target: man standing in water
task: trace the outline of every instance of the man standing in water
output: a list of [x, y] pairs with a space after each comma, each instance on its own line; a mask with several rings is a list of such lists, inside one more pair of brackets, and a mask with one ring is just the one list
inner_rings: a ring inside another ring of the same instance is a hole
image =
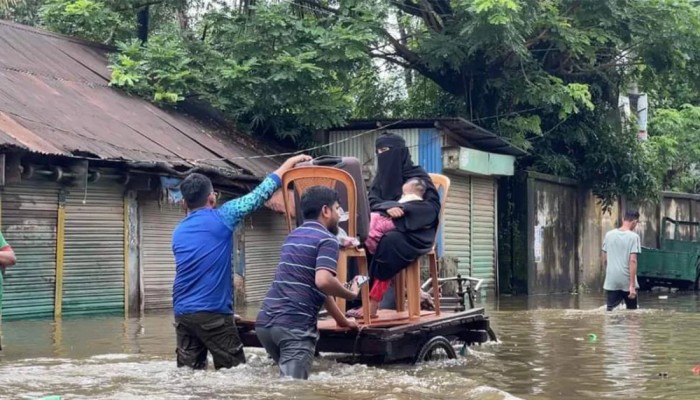
[[181, 182], [180, 189], [188, 214], [179, 224], [173, 233], [172, 246], [176, 264], [176, 274], [173, 286], [173, 302], [177, 340], [177, 367], [187, 366], [196, 369], [207, 369], [207, 351], [212, 353], [215, 368], [229, 368], [245, 362], [245, 356], [233, 317], [233, 297], [231, 263], [232, 256], [233, 233], [237, 225], [248, 215], [260, 208], [281, 185], [282, 174], [299, 163], [310, 160], [310, 156], [300, 155], [289, 159], [250, 193], [242, 197], [227, 202], [221, 207], [215, 210], [216, 198], [211, 181], [205, 175], [193, 173]]
[[611, 311], [624, 300], [627, 309], [638, 309], [637, 294], [638, 285], [637, 278], [637, 257], [641, 250], [641, 243], [640, 236], [634, 231], [639, 221], [640, 212], [628, 210], [625, 214], [622, 226], [607, 233], [603, 244], [603, 257], [606, 268], [606, 274], [604, 284], [604, 288], [607, 298], [607, 310]]
[[356, 279], [349, 290], [335, 277], [340, 245], [337, 239], [340, 206], [337, 192], [325, 186], [314, 186], [306, 190], [301, 197], [301, 207], [304, 223], [289, 234], [282, 248], [280, 259], [273, 282], [267, 293], [257, 318], [255, 330], [260, 341], [268, 353], [279, 366], [281, 376], [299, 379], [308, 379], [318, 337], [318, 314], [323, 304], [340, 327], [357, 328], [356, 323], [344, 316], [331, 296], [337, 296], [353, 301], [359, 292]]

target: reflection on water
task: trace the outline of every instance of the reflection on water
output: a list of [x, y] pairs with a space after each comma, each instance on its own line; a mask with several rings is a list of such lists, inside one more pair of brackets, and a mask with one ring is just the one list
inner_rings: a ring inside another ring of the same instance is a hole
[[330, 355], [326, 355], [315, 364], [311, 381], [294, 382], [277, 379], [277, 369], [260, 349], [247, 349], [249, 364], [226, 371], [192, 371], [174, 368], [174, 333], [171, 314], [150, 315], [126, 320], [118, 317], [53, 321], [14, 321], [3, 324], [4, 355], [0, 367], [0, 398], [29, 398], [58, 394], [67, 399], [206, 399], [215, 398], [286, 399], [509, 399], [579, 399], [624, 398], [647, 399], [661, 398], [700, 399], [700, 377], [693, 374], [692, 368], [700, 363], [700, 353], [695, 342], [695, 332], [700, 323], [697, 295], [672, 295], [666, 300], [659, 300], [657, 295], [647, 294], [640, 301], [640, 311], [604, 312], [602, 296], [549, 296], [506, 298], [486, 305], [501, 343], [474, 348], [466, 358], [420, 366], [396, 365], [379, 368], [335, 363]]

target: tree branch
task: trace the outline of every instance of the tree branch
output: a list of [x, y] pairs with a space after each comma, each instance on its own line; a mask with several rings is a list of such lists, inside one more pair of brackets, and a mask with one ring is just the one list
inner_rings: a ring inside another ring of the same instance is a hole
[[391, 63], [402, 67], [408, 69], [412, 69], [411, 65], [408, 64], [400, 60], [395, 58], [388, 54], [376, 53], [370, 53], [371, 57], [385, 60]]

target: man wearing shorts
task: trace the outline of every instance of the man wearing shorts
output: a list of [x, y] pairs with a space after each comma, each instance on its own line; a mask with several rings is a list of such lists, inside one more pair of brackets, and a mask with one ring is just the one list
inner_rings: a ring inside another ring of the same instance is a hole
[[637, 278], [637, 257], [641, 250], [641, 243], [640, 236], [634, 231], [639, 221], [640, 214], [636, 211], [626, 211], [622, 227], [610, 231], [606, 234], [603, 244], [603, 258], [606, 268], [604, 287], [607, 298], [607, 310], [611, 311], [624, 301], [627, 309], [638, 309], [637, 294], [638, 285]]

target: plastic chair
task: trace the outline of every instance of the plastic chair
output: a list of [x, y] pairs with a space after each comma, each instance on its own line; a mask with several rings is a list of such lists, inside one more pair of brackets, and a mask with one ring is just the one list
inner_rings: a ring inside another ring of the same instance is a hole
[[441, 196], [441, 207], [434, 245], [430, 251], [414, 260], [409, 266], [397, 274], [395, 282], [396, 304], [396, 308], [398, 312], [404, 311], [404, 299], [407, 293], [408, 301], [408, 309], [409, 319], [415, 319], [420, 318], [421, 310], [420, 311], [421, 294], [420, 273], [421, 257], [428, 257], [429, 269], [432, 284], [433, 300], [435, 308], [435, 315], [440, 316], [440, 302], [438, 276], [437, 243], [437, 239], [442, 226], [445, 209], [446, 201], [450, 185], [450, 179], [445, 175], [430, 173], [429, 175], [438, 192]]
[[[287, 190], [292, 183], [299, 197], [307, 189], [313, 186], [325, 186], [335, 190], [338, 184], [344, 185], [347, 191], [348, 201], [348, 237], [357, 237], [356, 227], [357, 223], [357, 194], [356, 183], [350, 174], [337, 168], [318, 166], [307, 166], [290, 169], [282, 175], [282, 189]], [[347, 281], [347, 267], [349, 258], [358, 258], [360, 275], [368, 275], [368, 268], [366, 254], [364, 249], [341, 247], [337, 267], [336, 276], [343, 283]], [[369, 302], [369, 285], [364, 285], [361, 290], [363, 314], [363, 324], [367, 325], [371, 324]], [[289, 196], [283, 196], [288, 228], [290, 232], [294, 229], [293, 212]], [[336, 303], [342, 312], [346, 312], [346, 299], [336, 298]]]

